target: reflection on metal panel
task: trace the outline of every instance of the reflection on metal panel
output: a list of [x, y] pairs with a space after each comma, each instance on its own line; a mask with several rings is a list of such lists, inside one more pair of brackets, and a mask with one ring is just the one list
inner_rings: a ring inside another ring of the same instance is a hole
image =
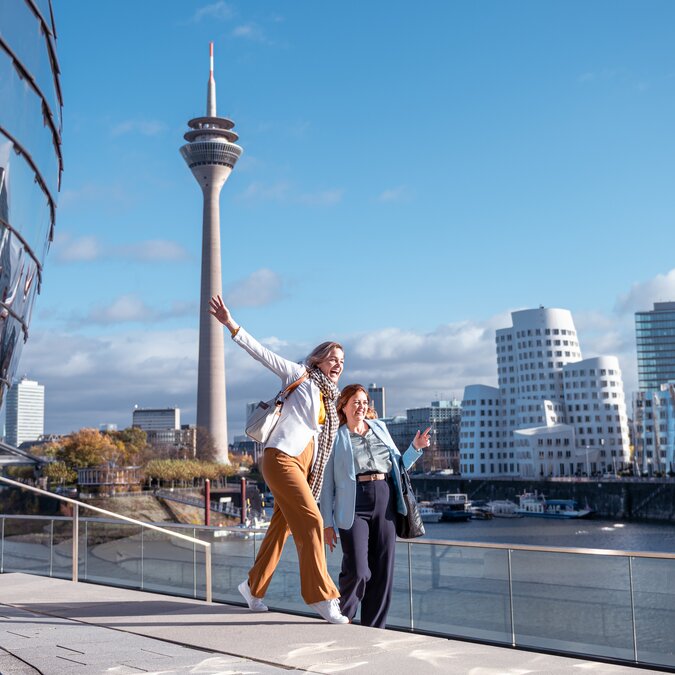
[[62, 167], [61, 146], [61, 95], [51, 0], [15, 0], [11, 2], [0, 1], [0, 98], [2, 105], [0, 112], [0, 406], [15, 374], [23, 345], [28, 336], [28, 328], [35, 296], [39, 292], [42, 266], [54, 228], [55, 203]]

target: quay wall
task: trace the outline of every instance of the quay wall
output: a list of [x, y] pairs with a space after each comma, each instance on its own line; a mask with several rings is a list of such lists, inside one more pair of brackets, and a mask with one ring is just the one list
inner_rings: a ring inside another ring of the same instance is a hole
[[575, 499], [581, 508], [588, 504], [596, 517], [617, 519], [675, 523], [675, 479], [651, 479], [629, 478], [605, 479], [585, 479], [553, 478], [538, 480], [499, 478], [482, 480], [448, 476], [412, 476], [412, 480], [418, 499], [432, 499], [447, 493], [466, 493], [471, 500], [509, 499], [517, 503], [519, 494], [536, 491], [551, 499]]

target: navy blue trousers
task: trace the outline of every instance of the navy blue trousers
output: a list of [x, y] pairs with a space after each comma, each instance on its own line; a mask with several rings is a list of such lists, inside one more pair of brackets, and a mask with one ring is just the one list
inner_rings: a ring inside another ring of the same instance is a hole
[[341, 572], [339, 576], [340, 604], [342, 613], [352, 620], [361, 604], [361, 625], [385, 628], [387, 614], [390, 606], [392, 590], [396, 536], [394, 518], [396, 510], [395, 491], [390, 479], [356, 484], [355, 521], [350, 529], [338, 529], [343, 553]]

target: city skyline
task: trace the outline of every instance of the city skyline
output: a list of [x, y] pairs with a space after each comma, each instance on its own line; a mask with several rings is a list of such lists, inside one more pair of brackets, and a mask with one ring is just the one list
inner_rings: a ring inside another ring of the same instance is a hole
[[[54, 241], [20, 369], [47, 385], [46, 431], [60, 432], [107, 422], [124, 424], [129, 406], [180, 406], [187, 422], [195, 416], [199, 280], [199, 200], [175, 149], [196, 102], [203, 98], [203, 45], [214, 39], [217, 71], [224, 74], [218, 109], [236, 119], [248, 149], [222, 201], [228, 224], [222, 252], [224, 292], [239, 322], [285, 355], [298, 360], [323, 339], [338, 339], [347, 347], [343, 382], [376, 382], [386, 387], [388, 412], [395, 414], [440, 397], [459, 396], [468, 383], [495, 384], [492, 335], [513, 310], [540, 305], [572, 310], [587, 352], [619, 356], [627, 393], [637, 388], [633, 313], [675, 298], [675, 273], [669, 253], [673, 239], [675, 144], [673, 125], [675, 62], [668, 35], [675, 8], [665, 2], [635, 3], [484, 3], [479, 7], [433, 3], [412, 13], [404, 3], [373, 3], [353, 13], [309, 3], [186, 3], [147, 1], [131, 13], [110, 2], [81, 7], [55, 2], [64, 97], [64, 173]], [[226, 339], [230, 436], [241, 430], [246, 401], [266, 398], [278, 383], [238, 356]], [[363, 273], [368, 241], [376, 241], [378, 278]], [[124, 33], [126, 50], [115, 49], [112, 40]]]

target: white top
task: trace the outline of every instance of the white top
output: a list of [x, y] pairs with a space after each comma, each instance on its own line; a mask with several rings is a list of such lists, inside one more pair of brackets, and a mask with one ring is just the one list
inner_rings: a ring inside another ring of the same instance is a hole
[[[291, 456], [299, 456], [304, 450], [312, 437], [314, 438], [314, 459], [316, 456], [318, 435], [322, 427], [318, 423], [321, 404], [319, 387], [308, 377], [287, 397], [279, 420], [265, 446], [276, 448]], [[304, 365], [284, 359], [262, 345], [241, 326], [239, 330], [232, 339], [254, 358], [280, 377], [283, 388], [300, 378], [307, 370]]]

